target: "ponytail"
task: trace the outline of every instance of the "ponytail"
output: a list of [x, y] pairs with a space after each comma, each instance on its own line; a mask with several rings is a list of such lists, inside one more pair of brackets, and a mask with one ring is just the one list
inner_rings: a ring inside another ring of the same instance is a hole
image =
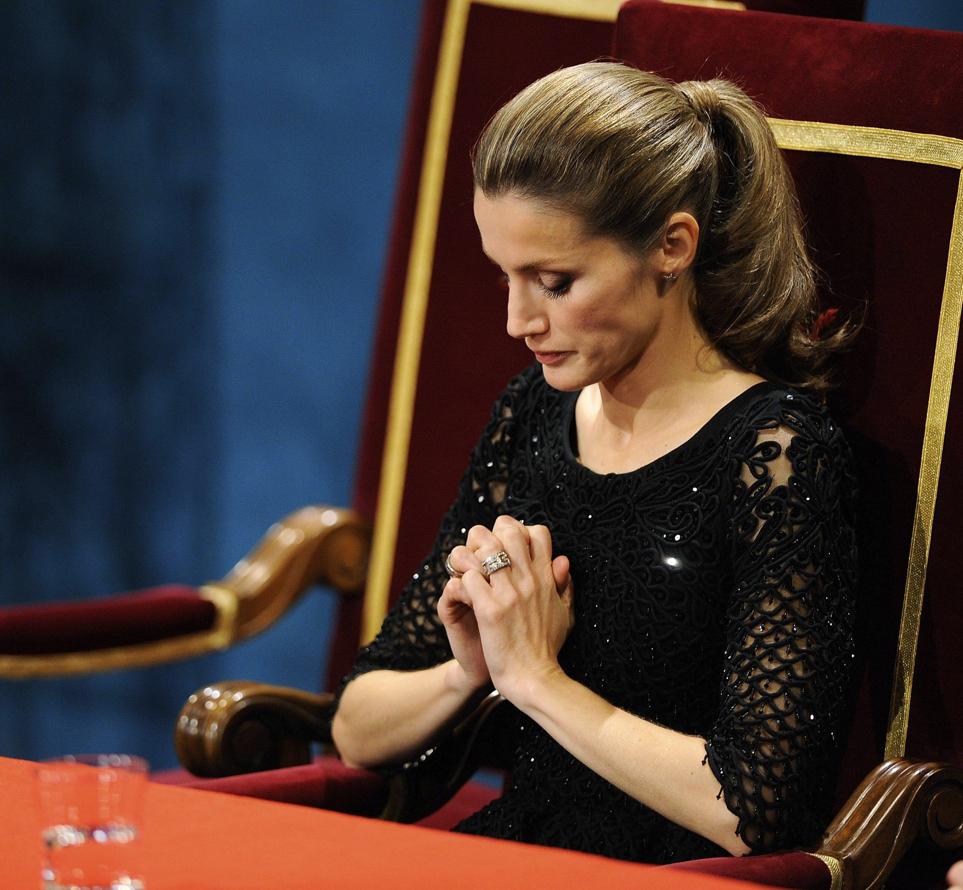
[[759, 107], [738, 87], [727, 80], [680, 82], [678, 91], [708, 133], [713, 145], [716, 172], [714, 197], [702, 227], [694, 272], [696, 284], [695, 310], [697, 318], [716, 348], [743, 366], [772, 379], [818, 390], [825, 389], [828, 382], [824, 366], [827, 356], [841, 345], [840, 333], [823, 340], [816, 336], [818, 309], [815, 272], [803, 237], [801, 215], [793, 182], [771, 130]]

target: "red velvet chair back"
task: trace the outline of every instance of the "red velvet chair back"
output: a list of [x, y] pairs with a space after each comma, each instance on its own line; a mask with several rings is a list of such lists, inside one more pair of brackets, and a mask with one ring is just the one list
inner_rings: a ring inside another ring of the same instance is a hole
[[[901, 754], [906, 729], [908, 755], [963, 763], [963, 675], [958, 666], [963, 628], [958, 544], [963, 528], [958, 509], [963, 482], [963, 380], [952, 388], [963, 287], [963, 35], [760, 13], [731, 13], [637, 1], [624, 7], [617, 25], [615, 56], [678, 81], [724, 75], [736, 80], [777, 119], [838, 125], [827, 127], [774, 126], [795, 175], [817, 262], [825, 274], [822, 303], [856, 314], [867, 305], [865, 328], [842, 370], [841, 387], [832, 400], [837, 415], [847, 426], [861, 476], [861, 597], [859, 623], [863, 678], [840, 793], [847, 793], [876, 762]], [[914, 659], [913, 646], [917, 619], [920, 644]], [[896, 708], [888, 719], [894, 683]], [[900, 608], [909, 606], [900, 630]], [[913, 614], [922, 597], [921, 619]]]

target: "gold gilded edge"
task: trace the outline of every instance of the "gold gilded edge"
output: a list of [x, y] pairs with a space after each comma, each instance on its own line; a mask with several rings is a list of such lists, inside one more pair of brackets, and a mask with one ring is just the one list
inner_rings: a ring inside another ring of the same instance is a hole
[[829, 870], [831, 879], [830, 890], [841, 890], [843, 881], [843, 871], [841, 862], [834, 857], [826, 854], [814, 853], [807, 854], [818, 859], [824, 863]]
[[926, 575], [947, 419], [949, 411], [963, 300], [963, 172], [961, 172], [951, 231], [949, 256], [939, 321], [924, 435], [916, 511], [914, 515], [908, 570], [899, 633], [899, 640], [885, 748], [886, 760], [904, 756], [909, 725], [909, 714]]
[[938, 135], [860, 126], [767, 118], [779, 145], [782, 149], [853, 155], [936, 165], [963, 169], [963, 140]]
[[866, 127], [769, 119], [777, 141], [782, 149], [844, 154], [950, 167], [961, 171], [952, 223], [925, 422], [915, 510], [911, 537], [885, 746], [885, 759], [901, 758], [905, 753], [916, 656], [931, 537], [963, 305], [963, 140], [942, 136]]
[[103, 672], [115, 670], [139, 668], [198, 656], [229, 647], [233, 639], [237, 600], [232, 592], [208, 584], [198, 591], [200, 597], [214, 603], [218, 613], [212, 630], [147, 643], [94, 650], [43, 655], [0, 655], [0, 677], [16, 680]]
[[[498, 8], [541, 14], [598, 21], [615, 21], [619, 10], [626, 0], [473, 0], [474, 4]], [[665, 3], [740, 11], [746, 11], [745, 3], [735, 0], [660, 0]]]
[[470, 4], [470, 0], [448, 0], [428, 120], [425, 149], [422, 161], [413, 233], [409, 257], [394, 367], [370, 564], [362, 611], [361, 643], [366, 643], [375, 636], [386, 613], [403, 496], [418, 373], [450, 134]]
[[735, 11], [746, 11], [745, 3], [734, 0], [661, 0], [661, 2], [679, 5], [695, 6], [709, 8], [723, 9]]
[[475, 5], [479, 5], [532, 13], [597, 21], [615, 21], [619, 9], [626, 0], [469, 0]]

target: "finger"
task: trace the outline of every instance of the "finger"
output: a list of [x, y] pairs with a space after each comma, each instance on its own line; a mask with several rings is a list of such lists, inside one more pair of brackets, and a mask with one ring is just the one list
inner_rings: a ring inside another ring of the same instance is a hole
[[559, 592], [563, 599], [572, 599], [572, 588], [570, 572], [570, 562], [567, 556], [561, 555], [552, 560], [552, 570], [556, 585]]
[[[502, 548], [501, 543], [497, 536], [489, 529], [481, 525], [475, 525], [469, 531], [466, 540], [466, 547], [480, 560]], [[479, 551], [484, 551], [483, 555], [479, 555]]]
[[452, 579], [446, 585], [441, 596], [436, 604], [436, 608], [439, 618], [444, 625], [452, 625], [462, 618], [466, 612], [471, 610], [471, 600], [457, 579]]
[[470, 594], [463, 584], [461, 579], [452, 578], [445, 585], [442, 596], [439, 600], [439, 604], [443, 600], [449, 603], [459, 603], [471, 607], [472, 603]]
[[[499, 569], [489, 574], [489, 583], [496, 589], [501, 589], [510, 584], [521, 584], [534, 575], [528, 530], [518, 522], [503, 523], [499, 529], [500, 549], [507, 554], [511, 563], [509, 567]], [[478, 555], [482, 557], [489, 555], [483, 549]]]
[[550, 564], [552, 560], [552, 542], [550, 533], [547, 527], [543, 525], [530, 526], [529, 531], [533, 562], [539, 568], [547, 568]]
[[488, 577], [477, 571], [471, 570], [460, 579], [461, 592], [459, 595], [463, 601], [470, 602], [472, 610], [478, 615], [479, 610], [483, 611], [493, 603], [492, 592]]
[[448, 561], [451, 568], [462, 575], [466, 572], [473, 569], [477, 571], [481, 570], [481, 562], [471, 550], [466, 545], [458, 545], [451, 550], [448, 556]]
[[496, 537], [503, 540], [505, 534], [517, 533], [523, 536], [526, 541], [530, 539], [529, 528], [524, 523], [509, 515], [504, 514], [497, 517], [492, 530]]

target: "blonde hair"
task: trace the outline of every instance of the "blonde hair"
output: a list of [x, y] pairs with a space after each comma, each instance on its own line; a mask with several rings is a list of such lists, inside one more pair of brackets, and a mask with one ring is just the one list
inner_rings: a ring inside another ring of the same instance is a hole
[[694, 315], [714, 347], [744, 368], [779, 382], [823, 391], [828, 385], [824, 360], [843, 345], [850, 332], [842, 329], [822, 340], [813, 335], [818, 311], [814, 270], [803, 238], [801, 216], [793, 183], [761, 109], [736, 85], [721, 79], [675, 83], [619, 63], [592, 62], [559, 70], [531, 84], [498, 111], [481, 134], [472, 155], [474, 185], [489, 197], [510, 193], [533, 198], [580, 217], [590, 234], [610, 236], [641, 255], [656, 247], [671, 213], [687, 209], [700, 225], [700, 241], [692, 271], [695, 284]]

